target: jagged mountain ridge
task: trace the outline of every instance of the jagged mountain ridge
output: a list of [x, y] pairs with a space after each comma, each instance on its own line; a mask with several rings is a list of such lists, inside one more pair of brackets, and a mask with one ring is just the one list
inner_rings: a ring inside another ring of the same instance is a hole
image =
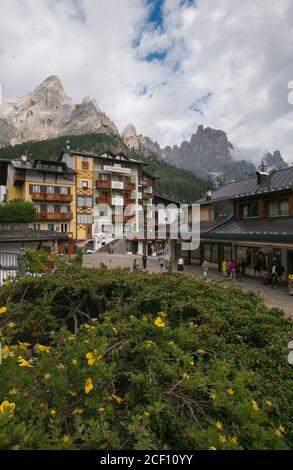
[[[115, 124], [99, 107], [95, 99], [87, 97], [79, 104], [74, 104], [73, 100], [65, 93], [60, 79], [56, 76], [50, 76], [32, 91], [18, 98], [0, 103], [0, 146], [14, 145], [30, 141], [40, 141], [65, 136], [91, 134], [103, 134], [121, 137]], [[256, 168], [254, 164], [246, 160], [235, 160], [233, 156], [234, 148], [233, 144], [229, 141], [225, 132], [200, 125], [189, 141], [183, 141], [180, 146], [166, 147], [162, 149], [158, 143], [143, 135], [137, 133], [134, 125], [130, 124], [122, 132], [121, 141], [131, 150], [145, 157], [154, 156], [161, 160], [178, 168], [190, 171], [201, 178], [219, 180], [224, 182], [255, 174]], [[282, 158], [278, 150], [272, 154], [268, 153], [265, 157], [268, 168], [281, 168], [287, 165]]]
[[95, 100], [86, 97], [81, 104], [74, 104], [71, 98], [66, 95], [61, 82], [57, 76], [50, 76], [33, 91], [12, 100], [4, 101], [0, 104], [0, 144], [5, 145], [13, 145], [33, 140], [42, 140], [67, 135], [79, 135], [87, 132], [120, 135], [115, 125], [99, 108]]

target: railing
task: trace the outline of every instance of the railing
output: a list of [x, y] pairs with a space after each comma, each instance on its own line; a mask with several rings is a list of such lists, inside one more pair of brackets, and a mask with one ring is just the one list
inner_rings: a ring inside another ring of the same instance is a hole
[[153, 193], [146, 193], [146, 192], [142, 194], [143, 199], [153, 199], [154, 195]]
[[124, 198], [124, 206], [126, 206], [131, 205], [136, 203], [136, 199], [132, 198]]
[[111, 187], [111, 182], [110, 180], [106, 181], [97, 180], [96, 183], [97, 190], [98, 189], [110, 189]]
[[32, 193], [31, 196], [32, 200], [37, 201], [47, 201], [66, 202], [72, 202], [73, 200], [73, 195], [69, 194], [46, 193], [45, 193]]
[[2, 285], [5, 280], [10, 277], [16, 277], [19, 267], [19, 257], [18, 253], [14, 253], [0, 252], [0, 285]]
[[104, 197], [100, 197], [96, 198], [96, 204], [100, 204], [111, 205], [112, 201], [111, 197], [107, 197], [103, 198]]
[[20, 186], [24, 184], [25, 180], [25, 174], [20, 172], [16, 172], [14, 176], [14, 185], [16, 186]]
[[72, 220], [73, 218], [73, 213], [71, 212], [61, 213], [63, 212], [56, 212], [52, 213], [46, 212], [40, 212], [36, 214], [36, 218], [39, 220], [52, 220], [59, 221]]
[[135, 183], [133, 183], [125, 182], [124, 185], [124, 189], [127, 190], [131, 191], [136, 189], [136, 187]]

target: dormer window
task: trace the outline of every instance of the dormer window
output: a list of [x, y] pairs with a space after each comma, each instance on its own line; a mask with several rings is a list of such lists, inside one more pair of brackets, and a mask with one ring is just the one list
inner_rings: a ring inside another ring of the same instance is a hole
[[274, 201], [268, 202], [267, 208], [268, 210], [268, 217], [288, 216], [289, 214], [289, 209], [288, 200], [283, 200], [279, 201]]
[[257, 203], [249, 203], [251, 204], [246, 204], [242, 206], [242, 217], [245, 218], [249, 218], [258, 217], [258, 207]]

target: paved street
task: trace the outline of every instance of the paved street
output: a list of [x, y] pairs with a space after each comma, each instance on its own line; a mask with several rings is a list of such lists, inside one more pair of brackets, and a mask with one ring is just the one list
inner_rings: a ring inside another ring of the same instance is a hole
[[[285, 313], [285, 315], [293, 319], [293, 297], [289, 296], [287, 288], [279, 287], [275, 290], [263, 285], [260, 279], [249, 277], [242, 281], [237, 281], [225, 280], [220, 273], [214, 270], [210, 270], [208, 277], [230, 285], [233, 284], [235, 287], [253, 291], [259, 293], [264, 298], [265, 302], [268, 307], [276, 307], [282, 309]], [[119, 267], [132, 269], [134, 258], [140, 263], [141, 261], [141, 257], [132, 255], [110, 255], [106, 253], [97, 254], [84, 255], [84, 265], [87, 267], [99, 267], [101, 263], [103, 263], [110, 268], [115, 268]], [[147, 271], [154, 273], [160, 273], [160, 268], [158, 259], [149, 257]], [[198, 266], [193, 265], [185, 267], [185, 272], [195, 276], [202, 277], [202, 269]]]

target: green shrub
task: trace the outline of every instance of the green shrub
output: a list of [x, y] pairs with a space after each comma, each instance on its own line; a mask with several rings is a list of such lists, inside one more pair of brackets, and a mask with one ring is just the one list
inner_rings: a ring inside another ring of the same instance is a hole
[[68, 266], [57, 269], [55, 273], [9, 283], [0, 290], [0, 326], [2, 333], [2, 360], [0, 379], [0, 449], [269, 449], [287, 449], [292, 447], [292, 368], [287, 361], [287, 344], [293, 326], [278, 310], [266, 308], [258, 296], [212, 282], [206, 282], [184, 275], [153, 275], [125, 270], [89, 269]]
[[19, 200], [17, 200], [10, 202], [4, 202], [0, 204], [0, 223], [31, 223], [35, 221], [36, 213], [35, 209], [32, 203]]

